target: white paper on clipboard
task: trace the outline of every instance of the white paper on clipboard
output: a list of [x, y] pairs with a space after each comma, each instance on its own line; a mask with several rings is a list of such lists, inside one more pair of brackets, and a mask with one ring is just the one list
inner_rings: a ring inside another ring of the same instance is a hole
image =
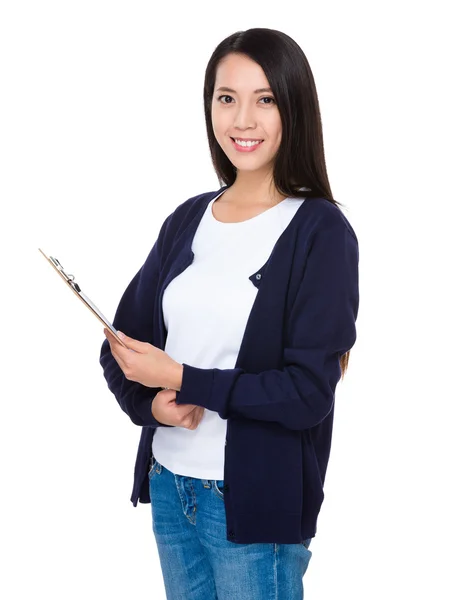
[[75, 281], [74, 276], [65, 272], [60, 262], [55, 258], [51, 256], [48, 256], [39, 248], [40, 253], [44, 256], [54, 269], [78, 297], [98, 319], [112, 334], [115, 338], [123, 347], [127, 347], [118, 335], [117, 331], [90, 299], [82, 292], [80, 286]]

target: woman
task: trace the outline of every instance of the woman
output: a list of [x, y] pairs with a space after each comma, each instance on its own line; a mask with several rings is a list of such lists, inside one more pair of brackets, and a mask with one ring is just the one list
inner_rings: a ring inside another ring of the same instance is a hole
[[358, 243], [355, 233], [332, 196], [326, 172], [319, 106], [313, 76], [304, 53], [290, 37], [272, 29], [252, 29], [229, 36], [215, 49], [206, 69], [204, 92], [206, 126], [214, 168], [224, 187], [186, 200], [167, 217], [148, 257], [125, 291], [112, 324], [124, 334], [125, 349], [106, 330], [100, 360], [108, 386], [132, 422], [142, 427], [131, 502], [152, 503], [153, 526], [168, 600], [201, 600], [287, 600], [303, 598], [303, 577], [312, 554], [309, 548], [324, 495], [323, 486], [331, 445], [335, 387], [347, 368], [349, 351], [355, 342], [358, 305]]

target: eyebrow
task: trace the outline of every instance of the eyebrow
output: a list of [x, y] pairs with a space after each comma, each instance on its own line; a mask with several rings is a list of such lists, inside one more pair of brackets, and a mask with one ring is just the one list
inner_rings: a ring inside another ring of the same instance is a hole
[[[237, 93], [236, 91], [228, 87], [223, 86], [218, 88], [217, 87], [216, 91], [223, 91], [233, 93]], [[256, 94], [265, 92], [269, 92], [272, 93], [272, 92], [271, 88], [260, 88], [256, 90], [255, 89], [254, 94]]]

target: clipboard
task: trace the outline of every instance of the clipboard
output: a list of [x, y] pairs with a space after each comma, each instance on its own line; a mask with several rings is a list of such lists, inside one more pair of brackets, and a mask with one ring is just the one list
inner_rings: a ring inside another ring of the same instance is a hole
[[87, 296], [82, 292], [80, 287], [76, 282], [74, 276], [71, 274], [67, 274], [58, 259], [51, 256], [47, 256], [39, 247], [38, 249], [53, 268], [82, 302], [102, 323], [112, 334], [115, 338], [123, 347], [127, 348], [127, 347], [118, 335], [117, 331], [114, 327]]

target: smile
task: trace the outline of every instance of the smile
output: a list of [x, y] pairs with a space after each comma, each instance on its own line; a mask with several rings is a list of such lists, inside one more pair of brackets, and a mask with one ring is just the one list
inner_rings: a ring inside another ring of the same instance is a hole
[[254, 151], [262, 144], [264, 140], [256, 141], [239, 141], [241, 140], [236, 141], [235, 139], [231, 138], [231, 139], [236, 150], [240, 151], [241, 152], [250, 152]]

